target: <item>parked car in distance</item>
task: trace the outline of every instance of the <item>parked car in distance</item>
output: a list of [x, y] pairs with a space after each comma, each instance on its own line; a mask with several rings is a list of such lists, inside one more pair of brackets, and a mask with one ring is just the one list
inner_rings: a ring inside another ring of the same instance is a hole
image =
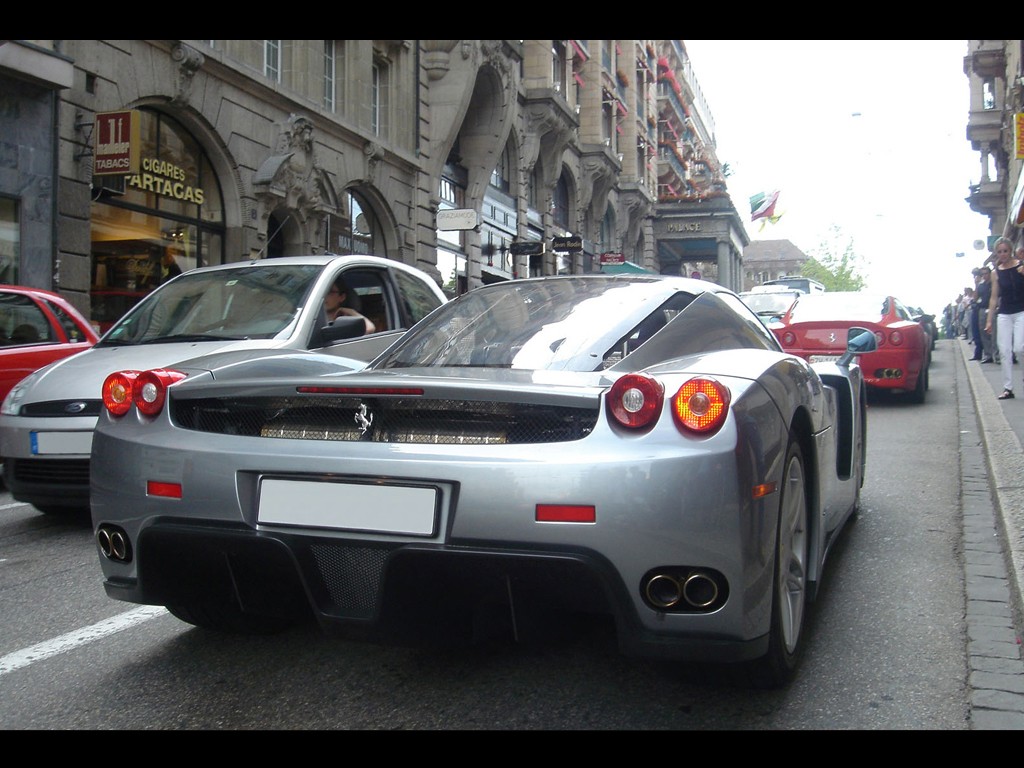
[[98, 340], [99, 336], [85, 317], [66, 299], [57, 292], [24, 286], [0, 285], [0, 399], [6, 396], [13, 386], [29, 374], [53, 362], [86, 350]]
[[878, 391], [904, 394], [911, 402], [924, 403], [929, 383], [930, 344], [927, 330], [895, 296], [870, 292], [844, 292], [834, 291], [800, 296], [772, 330], [785, 349], [812, 362], [834, 359], [844, 352], [849, 328], [855, 326], [868, 328], [876, 335], [877, 349], [860, 357], [860, 364], [868, 387]]
[[379, 257], [322, 255], [245, 261], [190, 270], [156, 288], [113, 325], [90, 350], [37, 370], [14, 387], [0, 405], [0, 455], [4, 456], [4, 481], [15, 499], [32, 504], [43, 513], [89, 512], [89, 465], [93, 432], [101, 407], [101, 388], [106, 375], [115, 370], [159, 368], [215, 352], [240, 350], [250, 354], [270, 349], [325, 350], [365, 331], [361, 320], [357, 331], [350, 322], [326, 322], [323, 301], [336, 278], [343, 277], [348, 287], [346, 303], [373, 321], [377, 333], [346, 343], [334, 352], [367, 362], [408, 328], [447, 300], [437, 283], [426, 273], [397, 261]]
[[936, 315], [924, 312], [923, 308], [910, 306], [908, 309], [914, 319], [922, 324], [926, 329], [929, 335], [929, 351], [934, 351], [938, 337], [939, 332], [936, 322]]
[[774, 287], [760, 286], [752, 290], [738, 294], [742, 301], [762, 319], [767, 324], [778, 322], [779, 318], [786, 312], [798, 296], [802, 295], [804, 291], [783, 286]]
[[865, 391], [855, 355], [873, 349], [875, 336], [861, 328], [841, 359], [814, 365], [788, 354], [736, 294], [710, 281], [646, 274], [592, 275], [513, 280], [475, 288], [442, 306], [361, 370], [345, 369], [327, 355], [266, 355], [247, 361], [210, 358], [164, 370], [113, 372], [104, 386], [104, 406], [93, 441], [92, 516], [106, 593], [122, 601], [163, 605], [182, 621], [216, 631], [267, 632], [315, 617], [325, 629], [351, 630], [368, 639], [397, 643], [465, 642], [550, 628], [559, 612], [612, 616], [622, 652], [644, 657], [729, 662], [752, 686], [780, 686], [792, 679], [804, 644], [806, 608], [821, 582], [826, 553], [858, 505], [865, 467]]

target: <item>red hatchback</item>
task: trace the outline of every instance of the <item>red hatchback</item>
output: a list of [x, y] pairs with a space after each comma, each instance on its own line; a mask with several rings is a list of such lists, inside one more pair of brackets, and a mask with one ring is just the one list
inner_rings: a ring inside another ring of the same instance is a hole
[[88, 349], [98, 341], [98, 334], [74, 306], [58, 293], [42, 289], [20, 286], [0, 285], [0, 401], [4, 398], [16, 383], [26, 376], [50, 363]]
[[930, 362], [930, 343], [927, 332], [904, 305], [893, 296], [866, 292], [829, 292], [801, 295], [772, 330], [785, 349], [811, 362], [837, 359], [846, 350], [848, 329], [854, 326], [866, 327], [875, 333], [878, 350], [859, 356], [859, 362], [866, 384], [871, 388], [907, 394], [911, 401], [923, 404], [928, 386], [928, 370]]

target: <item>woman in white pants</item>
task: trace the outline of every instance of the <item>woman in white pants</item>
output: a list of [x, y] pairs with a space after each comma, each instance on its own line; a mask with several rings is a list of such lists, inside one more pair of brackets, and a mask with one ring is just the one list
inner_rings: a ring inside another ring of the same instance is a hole
[[[1004, 390], [997, 398], [1002, 400], [1014, 398], [1012, 375], [1014, 358], [1017, 354], [1024, 355], [1024, 262], [1014, 255], [1013, 241], [1001, 236], [995, 243], [995, 269], [988, 315], [985, 326], [986, 331], [991, 331], [995, 316], [996, 339], [1000, 353], [1000, 361]], [[1017, 252], [1024, 258], [1024, 246]]]

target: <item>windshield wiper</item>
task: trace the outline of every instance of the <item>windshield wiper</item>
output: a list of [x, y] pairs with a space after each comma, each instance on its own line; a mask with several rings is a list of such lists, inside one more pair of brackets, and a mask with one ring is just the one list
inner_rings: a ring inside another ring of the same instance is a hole
[[148, 339], [141, 341], [140, 344], [152, 344], [211, 341], [236, 341], [245, 340], [249, 338], [244, 336], [231, 336], [208, 334], [179, 334], [177, 335], [165, 336]]

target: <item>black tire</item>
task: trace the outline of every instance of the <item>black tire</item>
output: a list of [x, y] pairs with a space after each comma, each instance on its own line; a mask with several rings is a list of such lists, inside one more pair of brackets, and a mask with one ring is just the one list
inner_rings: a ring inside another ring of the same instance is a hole
[[928, 367], [926, 364], [919, 373], [915, 388], [910, 394], [909, 398], [912, 403], [919, 404], [924, 404], [926, 397], [926, 393], [929, 385], [928, 378]]
[[809, 586], [807, 581], [809, 550], [809, 525], [804, 462], [800, 445], [791, 437], [787, 453], [779, 504], [779, 516], [776, 541], [769, 647], [765, 655], [747, 665], [747, 680], [755, 688], [779, 688], [789, 683], [794, 676], [802, 653], [804, 621], [809, 598]]
[[231, 604], [197, 603], [165, 606], [169, 612], [179, 620], [201, 628], [223, 633], [253, 635], [267, 635], [280, 633], [294, 626], [296, 622], [285, 618], [244, 613]]

